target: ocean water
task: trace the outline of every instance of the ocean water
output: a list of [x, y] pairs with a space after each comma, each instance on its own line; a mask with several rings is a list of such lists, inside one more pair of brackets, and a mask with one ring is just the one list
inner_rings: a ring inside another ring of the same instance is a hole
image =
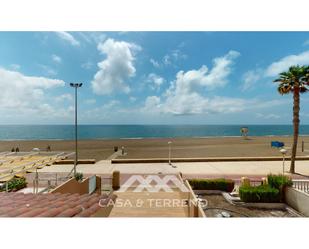
[[[133, 139], [144, 138], [172, 138], [181, 137], [185, 138], [200, 137], [237, 136], [240, 136], [240, 131], [241, 125], [79, 125], [78, 135], [79, 139], [108, 139], [129, 138]], [[70, 140], [74, 139], [74, 125], [0, 125], [0, 140]], [[293, 135], [293, 129], [292, 125], [248, 125], [249, 131], [249, 136], [276, 136]], [[300, 128], [300, 135], [309, 135], [309, 125], [302, 125]]]

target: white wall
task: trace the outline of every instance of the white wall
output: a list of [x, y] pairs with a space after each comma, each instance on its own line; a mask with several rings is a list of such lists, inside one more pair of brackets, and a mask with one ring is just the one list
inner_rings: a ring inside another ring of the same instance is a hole
[[309, 194], [306, 193], [298, 190], [291, 187], [288, 187], [285, 192], [285, 195], [286, 203], [293, 208], [304, 215], [308, 217], [309, 217]]

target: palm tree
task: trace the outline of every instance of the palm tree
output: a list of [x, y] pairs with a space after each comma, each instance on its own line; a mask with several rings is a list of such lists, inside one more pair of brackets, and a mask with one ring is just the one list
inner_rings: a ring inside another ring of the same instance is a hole
[[298, 66], [291, 66], [288, 71], [280, 73], [278, 79], [274, 80], [274, 82], [279, 82], [278, 91], [281, 95], [293, 93], [293, 122], [294, 134], [291, 158], [290, 173], [295, 173], [295, 160], [296, 156], [297, 146], [299, 131], [299, 125], [300, 119], [299, 121], [300, 101], [300, 93], [304, 93], [304, 92], [308, 91], [309, 79], [309, 66], [302, 66], [296, 65]]

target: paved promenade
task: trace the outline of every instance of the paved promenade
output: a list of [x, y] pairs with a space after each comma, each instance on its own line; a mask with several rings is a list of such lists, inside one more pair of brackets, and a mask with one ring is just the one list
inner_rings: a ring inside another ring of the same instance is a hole
[[[245, 176], [264, 176], [270, 173], [277, 174], [282, 172], [282, 162], [278, 161], [260, 161], [238, 162], [203, 162], [173, 163], [174, 167], [173, 167], [167, 163], [153, 163], [119, 164], [111, 164], [111, 162], [107, 160], [103, 160], [93, 164], [77, 165], [77, 171], [86, 174], [101, 174], [99, 175], [111, 174], [114, 170], [118, 170], [123, 174], [155, 174], [159, 173], [166, 174], [172, 174], [180, 172], [184, 175], [199, 176], [208, 176], [221, 177], [232, 176], [236, 177]], [[309, 179], [309, 161], [296, 161], [296, 172], [299, 174], [293, 175], [293, 178], [300, 178], [307, 176]], [[39, 170], [39, 172], [70, 172], [73, 166], [74, 165], [53, 165]], [[285, 170], [287, 175], [290, 163], [288, 160], [285, 164]]]

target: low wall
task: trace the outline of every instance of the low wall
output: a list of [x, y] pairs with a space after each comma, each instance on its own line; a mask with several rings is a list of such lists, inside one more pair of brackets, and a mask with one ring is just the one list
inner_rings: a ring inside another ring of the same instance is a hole
[[[52, 189], [51, 193], [72, 193], [84, 194], [88, 194], [89, 192], [89, 179], [92, 177], [89, 177], [80, 182], [76, 181], [75, 178], [72, 178], [64, 183], [60, 185], [53, 190]], [[101, 194], [101, 178], [97, 176], [96, 177], [96, 188], [95, 193]]]
[[[65, 164], [74, 164], [74, 159], [64, 159], [62, 160], [58, 160], [53, 163], [55, 165], [62, 164], [60, 165]], [[78, 164], [95, 164], [96, 160], [94, 159], [79, 159], [78, 162]]]
[[188, 181], [186, 179], [185, 181], [185, 185], [188, 189], [189, 190], [188, 195], [188, 202], [189, 200], [188, 207], [188, 216], [191, 217], [197, 217], [201, 218], [206, 217], [206, 216], [195, 195], [195, 194], [192, 189]]
[[[172, 163], [187, 162], [231, 162], [252, 161], [282, 161], [282, 157], [278, 156], [279, 157], [220, 157], [198, 158], [173, 158], [171, 161]], [[112, 164], [141, 163], [168, 163], [169, 161], [167, 158], [151, 158], [147, 159], [112, 159], [111, 162]], [[300, 156], [295, 159], [301, 161], [305, 160], [309, 160], [309, 158], [304, 156]], [[291, 157], [286, 157], [285, 161], [289, 161]]]
[[302, 214], [308, 217], [309, 217], [309, 194], [291, 187], [287, 187], [285, 193], [285, 199], [287, 204]]

